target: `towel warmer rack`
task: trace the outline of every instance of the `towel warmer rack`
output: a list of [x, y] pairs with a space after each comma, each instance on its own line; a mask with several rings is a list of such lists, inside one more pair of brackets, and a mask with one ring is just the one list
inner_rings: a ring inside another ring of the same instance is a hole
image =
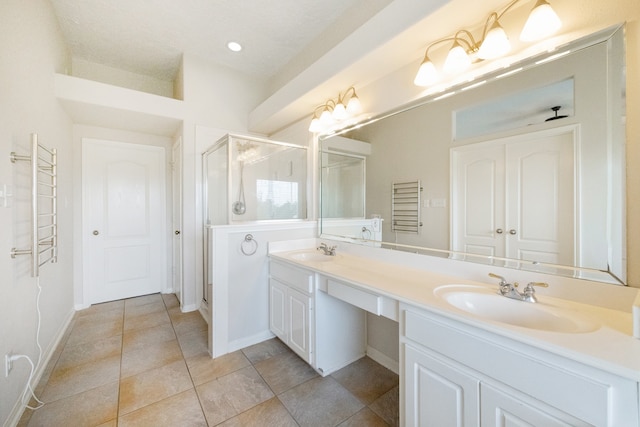
[[422, 226], [421, 217], [421, 202], [420, 193], [422, 190], [420, 179], [415, 181], [401, 182], [393, 182], [392, 187], [392, 231], [418, 234]]
[[38, 143], [38, 134], [31, 133], [31, 155], [21, 155], [11, 152], [10, 157], [11, 162], [24, 161], [31, 162], [31, 247], [24, 249], [12, 248], [10, 257], [14, 258], [19, 255], [30, 255], [32, 262], [31, 276], [35, 277], [39, 276], [40, 267], [49, 262], [53, 263], [57, 262], [57, 247], [58, 241], [57, 218], [57, 151], [46, 147]]

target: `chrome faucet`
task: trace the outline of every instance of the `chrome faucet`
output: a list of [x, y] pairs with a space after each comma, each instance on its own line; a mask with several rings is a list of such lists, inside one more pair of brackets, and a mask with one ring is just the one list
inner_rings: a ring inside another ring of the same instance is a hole
[[317, 250], [322, 250], [325, 256], [326, 255], [331, 256], [335, 256], [336, 254], [336, 250], [337, 246], [329, 246], [328, 247], [326, 243], [321, 243]]
[[543, 282], [529, 282], [525, 287], [522, 293], [516, 289], [520, 285], [516, 282], [513, 284], [508, 283], [504, 277], [497, 275], [493, 273], [489, 273], [489, 277], [500, 279], [498, 293], [503, 296], [509, 298], [532, 303], [536, 303], [537, 299], [535, 295], [535, 286], [544, 287], [548, 287], [549, 285]]

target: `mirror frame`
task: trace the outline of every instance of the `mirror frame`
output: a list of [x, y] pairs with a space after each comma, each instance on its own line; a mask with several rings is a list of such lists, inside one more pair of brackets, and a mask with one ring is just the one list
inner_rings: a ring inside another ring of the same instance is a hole
[[[488, 72], [463, 83], [455, 83], [443, 91], [429, 95], [339, 130], [324, 134], [318, 135], [318, 156], [322, 159], [323, 143], [333, 137], [343, 135], [359, 128], [456, 94], [462, 92], [481, 78], [491, 83], [507, 73], [519, 73], [533, 68], [542, 63], [564, 56], [564, 52], [570, 53], [584, 49], [603, 42], [608, 42], [615, 37], [620, 37], [623, 51], [627, 51], [624, 34], [625, 24], [619, 24], [561, 44], [551, 51], [540, 53], [514, 63], [508, 67]], [[356, 237], [329, 233], [325, 232], [322, 215], [322, 200], [319, 200], [319, 238], [369, 245], [373, 243], [380, 247], [400, 250], [432, 256], [443, 257], [487, 264], [501, 262], [508, 268], [546, 273], [620, 285], [628, 286], [625, 280], [610, 270], [611, 258], [607, 259], [607, 269], [602, 269], [554, 264], [492, 256], [481, 255], [449, 250], [409, 245], [383, 241], [379, 242]], [[620, 137], [622, 146], [626, 146], [626, 137], [624, 133]], [[626, 245], [626, 225], [621, 244]], [[623, 199], [622, 214], [627, 213]], [[623, 92], [623, 97], [625, 82], [622, 78]], [[621, 102], [626, 102], [622, 97]], [[626, 273], [626, 262], [624, 266]]]

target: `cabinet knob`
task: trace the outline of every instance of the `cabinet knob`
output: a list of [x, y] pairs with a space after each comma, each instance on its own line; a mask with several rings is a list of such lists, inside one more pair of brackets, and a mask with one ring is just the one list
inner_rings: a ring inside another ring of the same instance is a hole
[[92, 234], [95, 236], [99, 235], [99, 231], [97, 230], [93, 230]]
[[510, 231], [509, 229], [509, 233], [512, 235], [516, 235], [516, 233], [517, 233], [515, 229], [511, 229]]
[[176, 235], [180, 235], [180, 231], [179, 230], [175, 230], [174, 233]]
[[503, 233], [503, 229], [499, 228], [497, 230], [496, 228], [496, 232], [497, 234], [501, 234]]

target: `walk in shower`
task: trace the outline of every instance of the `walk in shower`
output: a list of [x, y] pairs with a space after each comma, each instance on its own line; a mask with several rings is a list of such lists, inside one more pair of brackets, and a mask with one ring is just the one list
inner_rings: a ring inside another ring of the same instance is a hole
[[[217, 141], [202, 154], [203, 168], [203, 203], [204, 211], [203, 250], [204, 262], [203, 299], [208, 305], [211, 293], [215, 292], [214, 283], [226, 299], [237, 300], [233, 293], [225, 289], [239, 290], [253, 283], [259, 283], [257, 276], [244, 280], [237, 279], [253, 271], [253, 264], [266, 256], [266, 238], [264, 234], [267, 228], [271, 236], [307, 219], [307, 147], [253, 137], [229, 134]], [[227, 274], [231, 257], [243, 271], [230, 279]], [[246, 291], [253, 295], [260, 295], [260, 288]], [[239, 243], [233, 240], [241, 235]], [[247, 302], [246, 295], [239, 299]], [[217, 325], [226, 325], [227, 320]], [[242, 261], [238, 262], [238, 255]]]
[[307, 219], [307, 148], [302, 146], [253, 137], [228, 134], [203, 153], [204, 193], [204, 226], [226, 225], [250, 221]]

